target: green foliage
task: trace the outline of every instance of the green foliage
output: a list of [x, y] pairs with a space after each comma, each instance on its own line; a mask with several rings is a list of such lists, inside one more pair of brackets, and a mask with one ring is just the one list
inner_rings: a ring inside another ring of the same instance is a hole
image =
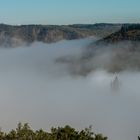
[[0, 140], [107, 140], [107, 137], [105, 137], [101, 134], [94, 134], [92, 131], [92, 127], [87, 128], [83, 129], [85, 130], [77, 131], [73, 128], [67, 125], [64, 127], [52, 128], [50, 133], [43, 130], [42, 129], [34, 131], [35, 130], [32, 130], [28, 124], [29, 123], [22, 124], [20, 122], [15, 130], [11, 130], [9, 133], [5, 133], [1, 131], [0, 132]]

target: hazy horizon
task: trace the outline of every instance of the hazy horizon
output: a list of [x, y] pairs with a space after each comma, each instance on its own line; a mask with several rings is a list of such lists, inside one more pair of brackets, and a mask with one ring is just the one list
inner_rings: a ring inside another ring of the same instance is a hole
[[[108, 140], [135, 140], [140, 134], [140, 112], [139, 108], [140, 104], [140, 46], [140, 24], [123, 27], [119, 25], [113, 26], [88, 26], [84, 27], [66, 26], [60, 27], [54, 26], [49, 28], [48, 26], [41, 26], [37, 27], [31, 26], [20, 27], [6, 26], [1, 25], [0, 32], [0, 110], [1, 114], [0, 119], [0, 128], [6, 132], [16, 127], [18, 122], [29, 123], [33, 129], [39, 129], [50, 130], [51, 127], [69, 125], [78, 130], [93, 125], [93, 132], [102, 134], [108, 137]], [[107, 23], [108, 24], [140, 23], [140, 0], [0, 0], [0, 23], [8, 25], [62, 25], [85, 24]]]
[[101, 24], [115, 24], [113, 25], [118, 24], [123, 24], [121, 25], [126, 24], [140, 24], [140, 23], [136, 22], [134, 23], [135, 22], [130, 23], [132, 22], [125, 22], [127, 23], [124, 22], [120, 23], [114, 22], [110, 23], [112, 22], [108, 23], [110, 22], [106, 22], [92, 23], [79, 23], [65, 24], [9, 24], [1, 22], [0, 24], [2, 24], [12, 26], [22, 26], [26, 25], [24, 26], [28, 25], [26, 26], [31, 25], [35, 25], [39, 26], [37, 25], [46, 26], [63, 26], [76, 25], [88, 25]]

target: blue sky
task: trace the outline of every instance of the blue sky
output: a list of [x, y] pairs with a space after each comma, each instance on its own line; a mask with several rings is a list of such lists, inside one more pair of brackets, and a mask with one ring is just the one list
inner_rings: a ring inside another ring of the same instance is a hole
[[0, 23], [15, 24], [66, 24], [87, 23], [91, 23], [110, 22], [117, 23], [121, 22], [122, 23], [127, 22], [136, 23], [140, 22], [140, 0], [0, 0]]

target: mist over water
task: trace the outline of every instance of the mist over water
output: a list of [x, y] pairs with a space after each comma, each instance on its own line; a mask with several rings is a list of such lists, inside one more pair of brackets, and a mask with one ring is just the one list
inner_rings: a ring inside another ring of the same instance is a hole
[[43, 128], [48, 130], [53, 126], [63, 126], [67, 124], [78, 129], [81, 129], [93, 124], [93, 131], [104, 134], [109, 137], [109, 140], [130, 140], [137, 139], [137, 137], [140, 133], [140, 112], [139, 108], [140, 104], [140, 72], [135, 72], [125, 71], [118, 74], [121, 85], [119, 92], [112, 92], [110, 86], [111, 82], [114, 78], [114, 74], [109, 73], [102, 69], [94, 71], [85, 76], [79, 75], [72, 75], [69, 71], [69, 65], [64, 63], [58, 63], [55, 61], [59, 58], [77, 58], [81, 56], [84, 48], [90, 44], [93, 40], [93, 38], [71, 41], [61, 41], [57, 43], [49, 44], [45, 44], [36, 42], [29, 47], [24, 46], [19, 48], [9, 49], [1, 49], [0, 52], [0, 114], [0, 124], [3, 130], [7, 130], [14, 128], [19, 121], [23, 122], [27, 122], [35, 129]]

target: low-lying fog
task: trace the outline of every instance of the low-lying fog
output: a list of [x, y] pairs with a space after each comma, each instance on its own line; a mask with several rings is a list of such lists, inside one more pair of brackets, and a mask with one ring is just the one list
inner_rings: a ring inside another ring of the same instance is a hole
[[110, 89], [110, 84], [114, 77], [114, 75], [103, 70], [96, 71], [92, 72], [86, 76], [72, 75], [69, 71], [69, 67], [65, 64], [57, 63], [56, 59], [63, 57], [72, 57], [74, 58], [80, 56], [84, 47], [91, 43], [94, 39], [82, 39], [84, 40], [66, 41], [61, 41], [57, 43], [49, 44], [35, 43], [30, 47], [22, 47], [10, 49], [1, 49], [0, 52], [0, 126], [4, 130], [15, 128], [18, 122], [27, 122], [35, 129], [43, 128], [48, 130], [53, 126], [63, 126], [67, 124], [78, 129], [81, 129], [93, 124], [93, 131], [104, 134], [104, 135], [109, 137], [109, 140], [132, 140], [137, 139], [137, 137], [140, 133], [140, 112], [139, 108], [140, 104], [140, 72], [123, 72], [118, 74], [118, 77], [121, 83], [121, 88], [119, 92], [112, 93]]

